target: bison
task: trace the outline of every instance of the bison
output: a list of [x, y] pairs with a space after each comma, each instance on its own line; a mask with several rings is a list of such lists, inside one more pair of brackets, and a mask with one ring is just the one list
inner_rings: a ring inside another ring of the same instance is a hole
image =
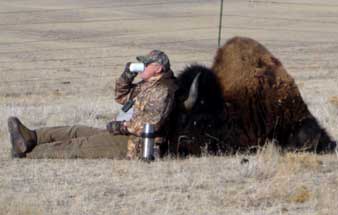
[[172, 153], [183, 156], [192, 154], [199, 155], [205, 152], [216, 154], [231, 153], [239, 151], [251, 151], [269, 141], [275, 142], [283, 148], [287, 149], [318, 152], [319, 153], [335, 150], [336, 144], [311, 113], [304, 101], [294, 80], [287, 72], [279, 60], [275, 57], [262, 45], [253, 39], [241, 37], [234, 37], [218, 50], [211, 68], [199, 65], [193, 65], [186, 68], [177, 78], [180, 87], [177, 93], [178, 108], [172, 113], [171, 130], [168, 150]]

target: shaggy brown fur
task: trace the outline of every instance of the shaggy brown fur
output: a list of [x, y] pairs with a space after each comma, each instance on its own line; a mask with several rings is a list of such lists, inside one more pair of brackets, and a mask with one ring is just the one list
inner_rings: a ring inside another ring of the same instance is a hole
[[[240, 116], [240, 124], [242, 128], [239, 144], [243, 147], [247, 147], [253, 145], [260, 145], [265, 143], [267, 139], [274, 139], [278, 141], [280, 145], [311, 149], [317, 148], [320, 137], [325, 141], [331, 141], [326, 132], [322, 130], [304, 102], [294, 80], [287, 72], [279, 60], [270, 53], [263, 45], [252, 39], [240, 37], [236, 37], [229, 40], [222, 48], [218, 49], [212, 68], [218, 77], [221, 84], [223, 93], [225, 100], [235, 105]], [[301, 141], [306, 142], [296, 142], [299, 138], [298, 133], [307, 129], [310, 121], [310, 130]], [[304, 128], [305, 121], [308, 124]], [[317, 132], [318, 135], [311, 134]]]

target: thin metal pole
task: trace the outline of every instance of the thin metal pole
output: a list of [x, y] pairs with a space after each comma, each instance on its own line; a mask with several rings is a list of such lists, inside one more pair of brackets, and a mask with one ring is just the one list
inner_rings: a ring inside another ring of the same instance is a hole
[[218, 48], [220, 48], [221, 38], [222, 23], [223, 9], [223, 0], [221, 0], [220, 13], [219, 21], [219, 25], [218, 40]]

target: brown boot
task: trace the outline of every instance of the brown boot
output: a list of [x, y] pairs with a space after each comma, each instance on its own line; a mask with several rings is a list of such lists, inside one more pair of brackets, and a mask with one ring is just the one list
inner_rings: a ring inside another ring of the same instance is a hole
[[8, 127], [10, 135], [10, 139], [12, 146], [12, 157], [16, 157], [20, 158], [25, 157], [27, 152], [29, 152], [36, 146], [37, 142], [36, 134], [35, 131], [30, 130], [21, 123], [18, 118], [14, 117], [9, 117], [8, 120]]

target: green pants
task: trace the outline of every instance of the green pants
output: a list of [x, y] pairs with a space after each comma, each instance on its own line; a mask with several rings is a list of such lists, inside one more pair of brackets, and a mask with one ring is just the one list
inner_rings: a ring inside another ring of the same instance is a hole
[[62, 159], [67, 158], [86, 158], [90, 159], [99, 158], [122, 159], [126, 158], [128, 136], [112, 135], [108, 131], [101, 129], [82, 126], [64, 126], [60, 127], [55, 127], [36, 129], [37, 140], [37, 144], [31, 152], [27, 153], [27, 158], [58, 158]]

